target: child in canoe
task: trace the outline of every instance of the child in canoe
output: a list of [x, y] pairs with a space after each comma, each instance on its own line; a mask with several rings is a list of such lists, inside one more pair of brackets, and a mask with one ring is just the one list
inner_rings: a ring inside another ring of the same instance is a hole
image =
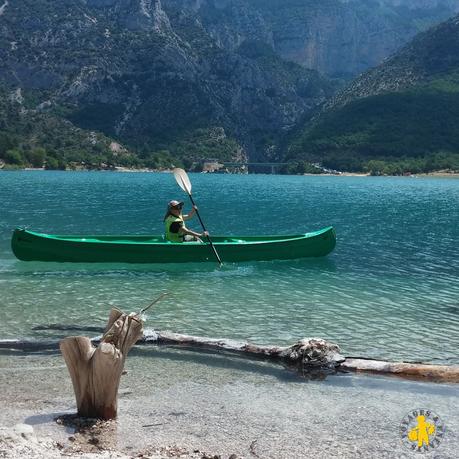
[[165, 228], [165, 236], [168, 241], [173, 242], [182, 242], [197, 241], [202, 242], [201, 237], [208, 236], [208, 232], [198, 233], [186, 228], [185, 221], [191, 219], [197, 211], [196, 206], [193, 206], [192, 210], [187, 214], [183, 215], [182, 211], [184, 203], [176, 200], [173, 200], [168, 203], [167, 211], [164, 218]]

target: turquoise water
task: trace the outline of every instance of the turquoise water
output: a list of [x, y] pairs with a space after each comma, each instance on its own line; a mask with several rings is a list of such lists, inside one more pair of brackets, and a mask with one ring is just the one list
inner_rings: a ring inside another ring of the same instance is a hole
[[[312, 231], [331, 224], [337, 229], [338, 241], [335, 251], [325, 259], [229, 264], [218, 270], [215, 264], [161, 265], [105, 265], [26, 263], [15, 259], [9, 247], [12, 228], [22, 226], [48, 233], [153, 234], [162, 232], [162, 220], [167, 200], [186, 198], [169, 173], [41, 172], [0, 172], [0, 338], [47, 337], [52, 333], [33, 331], [32, 326], [51, 322], [87, 324], [103, 324], [113, 304], [127, 310], [138, 310], [165, 290], [171, 295], [148, 314], [147, 327], [212, 336], [239, 338], [259, 343], [288, 344], [301, 337], [318, 336], [338, 343], [347, 355], [431, 362], [459, 363], [459, 180], [427, 178], [313, 177], [294, 176], [190, 174], [194, 196], [211, 234], [285, 234]], [[188, 226], [199, 228], [197, 220]]]

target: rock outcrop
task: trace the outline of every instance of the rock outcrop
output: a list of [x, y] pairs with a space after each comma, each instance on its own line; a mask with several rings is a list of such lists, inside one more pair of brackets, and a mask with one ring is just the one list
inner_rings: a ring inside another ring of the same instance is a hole
[[446, 19], [459, 11], [459, 0], [376, 0], [372, 1], [354, 0], [305, 0], [300, 2], [294, 0], [162, 0], [166, 11], [180, 9], [192, 14], [221, 47], [235, 49], [246, 40], [259, 40], [271, 46], [279, 56], [308, 68], [314, 69], [328, 76], [348, 79], [369, 68], [379, 64], [384, 59], [396, 51], [419, 32], [438, 22]]

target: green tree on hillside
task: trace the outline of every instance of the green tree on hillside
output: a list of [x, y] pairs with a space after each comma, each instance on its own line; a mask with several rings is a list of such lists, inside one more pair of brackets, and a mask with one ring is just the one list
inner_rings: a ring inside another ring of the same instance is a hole
[[44, 162], [46, 157], [46, 152], [44, 148], [35, 148], [25, 153], [25, 157], [29, 164], [33, 167], [38, 168], [43, 167]]

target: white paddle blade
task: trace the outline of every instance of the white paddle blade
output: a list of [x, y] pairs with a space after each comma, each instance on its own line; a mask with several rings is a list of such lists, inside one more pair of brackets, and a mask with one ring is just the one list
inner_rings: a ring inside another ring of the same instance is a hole
[[174, 168], [173, 171], [174, 176], [177, 183], [182, 189], [184, 191], [189, 194], [191, 194], [191, 192], [192, 186], [187, 174], [186, 173], [183, 169], [179, 168]]

